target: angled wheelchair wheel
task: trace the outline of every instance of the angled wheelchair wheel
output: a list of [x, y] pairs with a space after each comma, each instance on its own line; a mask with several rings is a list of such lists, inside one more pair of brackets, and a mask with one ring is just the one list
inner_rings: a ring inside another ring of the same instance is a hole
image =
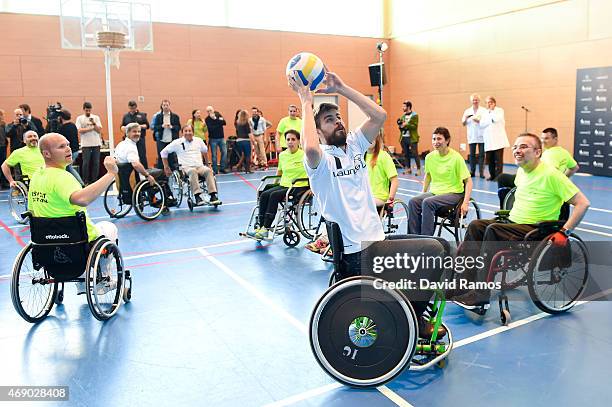
[[179, 170], [174, 170], [168, 179], [168, 186], [173, 196], [176, 200], [176, 207], [180, 207], [183, 199], [184, 189], [182, 175]]
[[106, 238], [102, 238], [94, 243], [87, 260], [86, 273], [86, 292], [88, 304], [92, 313], [96, 319], [103, 321], [112, 317], [117, 311], [121, 304], [125, 281], [125, 277], [123, 267], [123, 260], [118, 248], [115, 244]]
[[321, 208], [319, 208], [317, 201], [314, 196], [312, 191], [310, 190], [304, 192], [300, 198], [296, 210], [298, 227], [300, 232], [305, 239], [309, 240], [313, 240], [319, 225], [321, 217]]
[[407, 298], [399, 291], [373, 288], [375, 279], [368, 277], [353, 277], [335, 284], [326, 291], [316, 304], [310, 320], [310, 338], [311, 348], [320, 366], [334, 379], [348, 386], [361, 387], [377, 386], [391, 380], [401, 373], [409, 364], [415, 352], [418, 333], [415, 313]]
[[283, 242], [289, 247], [294, 247], [298, 245], [300, 241], [300, 234], [297, 232], [289, 228], [287, 228], [284, 233], [283, 236]]
[[30, 243], [22, 249], [15, 260], [13, 267], [11, 285], [11, 296], [14, 308], [22, 318], [31, 323], [35, 323], [44, 319], [49, 313], [54, 305], [57, 294], [58, 284], [54, 279], [50, 278], [44, 268], [34, 264], [32, 257], [32, 244]]
[[9, 193], [9, 207], [11, 216], [20, 224], [25, 224], [28, 222], [28, 218], [22, 218], [21, 214], [27, 211], [28, 189], [24, 183], [20, 181], [16, 181], [15, 187], [11, 187]]
[[565, 312], [574, 306], [586, 288], [588, 277], [588, 256], [586, 246], [577, 236], [572, 235], [568, 239], [569, 246], [565, 248], [555, 247], [550, 239], [546, 239], [539, 244], [534, 251], [529, 262], [528, 281], [528, 287], [530, 295], [536, 306], [543, 311], [552, 314]]
[[383, 225], [383, 229], [386, 235], [403, 235], [408, 234], [408, 205], [402, 200], [398, 199], [393, 204], [393, 208], [384, 207], [381, 220]]
[[138, 216], [145, 220], [153, 220], [161, 215], [165, 206], [165, 195], [161, 186], [156, 181], [154, 185], [149, 184], [148, 181], [140, 181], [135, 188], [132, 199], [134, 208]]
[[115, 186], [117, 182], [113, 181], [107, 188], [104, 195], [104, 207], [108, 215], [112, 218], [122, 218], [128, 214], [132, 207], [131, 202], [124, 202], [123, 198], [120, 191], [116, 190]]

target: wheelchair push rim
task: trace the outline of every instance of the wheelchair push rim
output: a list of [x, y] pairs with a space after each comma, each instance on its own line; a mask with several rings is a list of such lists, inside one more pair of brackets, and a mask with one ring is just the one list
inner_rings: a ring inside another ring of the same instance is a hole
[[10, 188], [9, 195], [9, 208], [11, 216], [20, 224], [25, 224], [30, 220], [26, 217], [25, 219], [21, 217], [21, 214], [27, 211], [27, 197], [28, 191], [26, 186], [20, 181], [16, 181], [16, 186]]
[[[572, 308], [580, 298], [586, 288], [588, 279], [588, 253], [584, 244], [576, 235], [571, 235], [568, 239], [569, 249], [555, 249], [551, 240], [547, 239], [541, 242], [534, 251], [529, 264], [528, 281], [529, 294], [537, 307], [543, 311], [552, 314], [562, 313]], [[569, 256], [569, 265], [563, 264], [563, 254], [554, 250], [569, 250], [564, 254]]]
[[321, 211], [316, 202], [312, 190], [308, 190], [303, 193], [299, 200], [297, 208], [297, 219], [299, 231], [305, 239], [310, 240], [314, 239], [316, 231], [320, 222], [321, 215]]
[[408, 206], [402, 199], [398, 199], [393, 202], [393, 208], [387, 209], [387, 205], [384, 207], [381, 218], [385, 235], [404, 235], [409, 233], [408, 228]]
[[168, 180], [168, 186], [173, 195], [176, 200], [176, 208], [180, 207], [182, 203], [184, 191], [184, 185], [182, 175], [179, 170], [174, 170]]
[[342, 281], [329, 288], [318, 301], [311, 316], [310, 325], [310, 337], [311, 349], [320, 366], [334, 379], [346, 385], [354, 387], [368, 387], [380, 385], [393, 379], [408, 367], [415, 353], [418, 331], [415, 314], [408, 300], [400, 291], [373, 288], [375, 279], [367, 277], [354, 277]]
[[145, 180], [138, 183], [134, 191], [132, 200], [133, 202], [134, 208], [138, 216], [145, 220], [153, 220], [160, 216], [164, 210], [165, 206], [165, 195], [161, 186], [156, 181], [152, 186]]
[[104, 195], [104, 207], [108, 215], [112, 218], [122, 218], [128, 214], [132, 207], [131, 202], [125, 203], [121, 195], [121, 193], [117, 188], [116, 195], [114, 195], [115, 191], [113, 191], [117, 181], [113, 181], [107, 188]]
[[32, 244], [28, 243], [20, 252], [14, 262], [11, 283], [11, 298], [15, 309], [20, 316], [25, 320], [31, 323], [35, 323], [44, 319], [49, 313], [54, 305], [57, 294], [57, 289], [58, 283], [51, 279], [42, 266], [38, 271], [34, 269], [32, 257]]
[[118, 248], [114, 243], [107, 239], [103, 238], [96, 242], [90, 251], [86, 268], [87, 272], [85, 277], [87, 301], [91, 311], [95, 318], [102, 321], [109, 319], [117, 312], [121, 305], [125, 282], [125, 278], [123, 266], [123, 260]]

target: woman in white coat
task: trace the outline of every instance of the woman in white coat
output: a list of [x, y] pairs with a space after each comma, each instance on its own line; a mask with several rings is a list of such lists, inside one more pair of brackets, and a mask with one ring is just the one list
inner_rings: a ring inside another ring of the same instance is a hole
[[505, 127], [505, 121], [504, 110], [496, 105], [495, 97], [489, 96], [486, 99], [488, 109], [487, 113], [480, 122], [480, 126], [484, 131], [483, 135], [486, 155], [488, 162], [490, 176], [487, 180], [494, 180], [497, 176], [503, 172], [503, 149], [509, 147], [509, 143]]

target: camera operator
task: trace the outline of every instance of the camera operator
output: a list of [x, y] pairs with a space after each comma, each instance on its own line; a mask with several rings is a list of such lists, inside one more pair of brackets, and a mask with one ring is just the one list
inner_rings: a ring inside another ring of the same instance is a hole
[[13, 122], [6, 126], [6, 136], [10, 141], [10, 151], [11, 153], [17, 149], [25, 146], [25, 143], [23, 141], [23, 136], [27, 131], [32, 130], [38, 134], [39, 130], [33, 122], [25, 117], [22, 108], [18, 108], [13, 111], [15, 116]]
[[101, 135], [102, 128], [100, 118], [96, 115], [91, 113], [92, 109], [92, 104], [86, 101], [83, 105], [84, 114], [77, 117], [76, 122], [76, 126], [81, 139], [82, 167], [82, 171], [83, 181], [88, 185], [96, 181], [99, 175], [100, 157], [100, 151], [102, 142]]
[[84, 184], [79, 174], [72, 164], [74, 163], [79, 154], [78, 130], [75, 124], [71, 120], [71, 113], [66, 109], [61, 109], [57, 118], [58, 127], [56, 132], [64, 136], [69, 142], [72, 153], [72, 163], [67, 166], [66, 170], [72, 174], [82, 186]]
[[29, 105], [24, 103], [25, 104], [20, 104], [19, 107], [22, 111], [26, 119], [31, 122], [36, 126], [36, 129], [34, 129], [40, 137], [45, 134], [45, 130], [43, 126], [42, 121], [41, 119], [36, 117], [31, 114], [31, 110]]

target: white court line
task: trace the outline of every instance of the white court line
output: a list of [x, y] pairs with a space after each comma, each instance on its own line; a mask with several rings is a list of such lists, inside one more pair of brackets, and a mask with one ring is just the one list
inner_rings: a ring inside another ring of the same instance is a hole
[[390, 390], [387, 386], [383, 385], [376, 388], [385, 396], [397, 405], [401, 407], [412, 407], [414, 406], [401, 397], [396, 393], [391, 390]]
[[269, 306], [272, 310], [296, 328], [301, 332], [307, 334], [308, 330], [306, 324], [300, 321], [270, 299], [250, 283], [241, 277], [203, 248], [196, 249], [208, 260], [214, 264], [236, 282], [239, 284], [265, 305]]
[[[245, 201], [225, 203], [220, 206], [222, 209], [222, 207], [238, 205], [254, 203], [258, 201], [254, 200], [252, 201]], [[105, 219], [109, 220], [112, 219], [108, 216], [99, 216], [89, 218], [92, 220], [98, 220]], [[188, 206], [183, 208], [173, 208], [170, 212], [189, 210]], [[8, 226], [9, 229], [14, 229], [22, 227], [26, 227], [29, 225], [14, 225], [12, 226]], [[137, 216], [134, 212], [132, 212], [128, 214], [123, 218], [127, 218]]]
[[263, 407], [283, 407], [291, 405], [296, 403], [302, 401], [321, 395], [333, 390], [344, 387], [341, 383], [335, 382], [330, 384], [313, 389], [281, 400], [264, 405]]

